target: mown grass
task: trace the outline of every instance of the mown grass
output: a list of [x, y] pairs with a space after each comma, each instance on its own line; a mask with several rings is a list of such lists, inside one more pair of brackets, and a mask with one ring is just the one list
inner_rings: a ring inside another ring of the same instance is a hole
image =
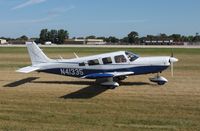
[[[98, 90], [94, 90], [79, 91], [88, 88], [93, 88], [98, 89], [99, 85], [94, 85], [94, 81], [83, 80], [60, 76], [39, 73], [23, 74], [15, 73], [16, 69], [30, 64], [27, 52], [25, 48], [0, 48], [0, 130], [75, 130], [148, 130], [164, 130], [168, 131], [175, 130], [200, 130], [200, 82], [199, 78], [200, 70], [199, 65], [200, 49], [174, 49], [174, 54], [180, 61], [175, 66], [175, 77], [171, 78], [169, 69], [162, 74], [170, 81], [164, 86], [158, 86], [149, 82], [147, 79], [153, 75], [136, 76], [130, 77], [124, 82], [120, 84], [122, 85], [115, 90], [107, 90], [96, 96], [90, 98], [78, 97], [93, 94]], [[82, 56], [120, 50], [126, 50], [133, 51], [143, 56], [152, 55], [167, 55], [171, 53], [171, 49], [141, 49], [97, 48], [42, 48], [50, 57], [57, 58], [61, 55], [68, 58], [74, 57], [72, 52], [76, 52]], [[41, 77], [28, 82], [16, 82], [31, 77]], [[79, 92], [72, 98], [67, 96], [74, 92]], [[8, 86], [14, 84], [14, 86]]]
[[[88, 53], [96, 54], [110, 52], [124, 50], [131, 51], [138, 54], [166, 54], [170, 55], [173, 49], [174, 54], [175, 53], [182, 54], [187, 54], [198, 55], [200, 51], [200, 49], [196, 48], [192, 49], [186, 48], [172, 48], [174, 49], [166, 48], [130, 48], [108, 48], [100, 48], [82, 47], [42, 47], [43, 51], [50, 54], [53, 53], [71, 53], [75, 52], [79, 53], [83, 53], [90, 54]], [[27, 52], [26, 48], [24, 47], [0, 47], [0, 51], [1, 53], [18, 54], [18, 53], [22, 54], [26, 54]]]

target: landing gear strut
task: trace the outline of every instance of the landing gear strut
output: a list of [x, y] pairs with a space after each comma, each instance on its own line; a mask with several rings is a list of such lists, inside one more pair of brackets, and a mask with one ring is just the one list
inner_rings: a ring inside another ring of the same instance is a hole
[[149, 78], [150, 81], [158, 84], [159, 85], [163, 85], [169, 81], [165, 78], [159, 75], [159, 73], [153, 78]]

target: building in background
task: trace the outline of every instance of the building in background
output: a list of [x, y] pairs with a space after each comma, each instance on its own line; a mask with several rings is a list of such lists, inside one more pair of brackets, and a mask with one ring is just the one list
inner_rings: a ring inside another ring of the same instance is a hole
[[51, 41], [47, 41], [46, 40], [45, 45], [52, 45], [52, 42]]
[[0, 39], [0, 44], [7, 44], [7, 41], [4, 39]]
[[78, 44], [93, 45], [102, 45], [106, 44], [106, 41], [105, 43], [103, 39], [66, 39], [64, 43], [65, 44]]
[[145, 40], [142, 42], [146, 45], [173, 45], [174, 43], [174, 41], [172, 40]]

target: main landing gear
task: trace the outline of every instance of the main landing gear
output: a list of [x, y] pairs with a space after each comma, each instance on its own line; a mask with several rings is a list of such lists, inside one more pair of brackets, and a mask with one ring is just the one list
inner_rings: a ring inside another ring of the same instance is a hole
[[169, 81], [165, 78], [159, 75], [159, 73], [153, 78], [149, 78], [150, 81], [158, 84], [159, 85], [163, 85]]
[[97, 79], [96, 82], [97, 83], [101, 85], [109, 88], [110, 89], [116, 89], [114, 88], [119, 87], [119, 83], [115, 82], [113, 79], [113, 77], [109, 77], [111, 78], [105, 78]]

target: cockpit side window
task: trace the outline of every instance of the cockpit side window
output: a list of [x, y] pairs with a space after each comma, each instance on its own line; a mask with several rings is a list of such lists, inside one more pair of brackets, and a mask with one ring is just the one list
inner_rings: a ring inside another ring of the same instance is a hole
[[127, 62], [127, 61], [124, 55], [119, 55], [114, 57], [116, 63], [123, 63]]
[[125, 53], [127, 57], [131, 62], [134, 61], [139, 58], [139, 56], [134, 54], [130, 52], [125, 52]]
[[112, 60], [111, 57], [107, 57], [102, 59], [104, 65], [105, 64], [112, 64]]
[[93, 60], [89, 60], [88, 63], [89, 66], [95, 65], [99, 65], [99, 60], [97, 59]]

